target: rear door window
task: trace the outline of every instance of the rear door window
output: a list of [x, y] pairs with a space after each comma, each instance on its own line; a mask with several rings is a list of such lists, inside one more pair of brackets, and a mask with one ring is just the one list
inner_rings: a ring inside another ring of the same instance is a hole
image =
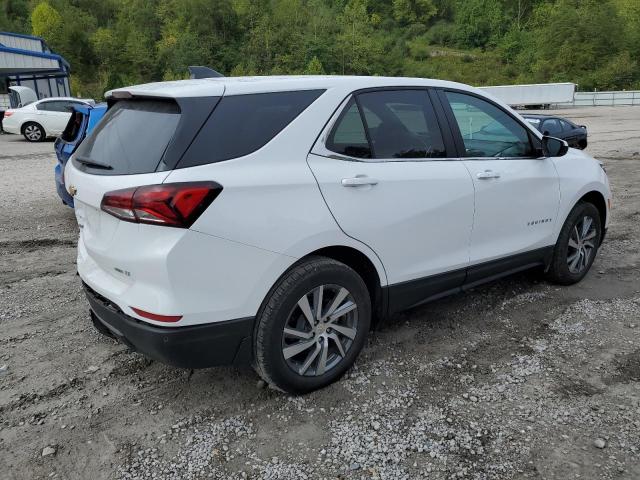
[[121, 100], [111, 107], [89, 137], [82, 142], [76, 153], [75, 165], [82, 169], [87, 168], [94, 173], [102, 173], [111, 175], [151, 173], [155, 171], [176, 130], [181, 117], [180, 107], [174, 101], [142, 100]]
[[50, 101], [44, 103], [44, 109], [48, 111], [58, 112], [63, 113], [69, 113], [71, 108], [74, 104], [78, 104], [77, 102], [65, 101]]
[[358, 100], [365, 113], [364, 117], [373, 149], [373, 155], [378, 159], [407, 158], [439, 158], [446, 157], [444, 142], [436, 116], [426, 91], [422, 90], [385, 90], [358, 94]]
[[48, 101], [46, 102], [42, 102], [36, 105], [37, 110], [50, 111], [57, 111], [57, 103], [59, 103], [60, 102], [52, 101]]
[[323, 93], [325, 90], [304, 90], [228, 96], [222, 98], [194, 141], [178, 164], [178, 168], [214, 163], [247, 155], [254, 152], [267, 144]]

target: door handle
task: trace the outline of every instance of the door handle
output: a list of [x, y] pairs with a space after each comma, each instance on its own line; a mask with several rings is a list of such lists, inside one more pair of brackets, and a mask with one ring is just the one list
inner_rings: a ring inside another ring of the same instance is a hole
[[496, 178], [494, 179], [500, 178], [500, 174], [498, 172], [494, 172], [491, 170], [486, 170], [483, 172], [481, 172], [477, 174], [477, 178], [482, 180], [487, 179], [491, 179]]
[[377, 185], [379, 180], [363, 175], [358, 175], [351, 178], [345, 178], [341, 180], [342, 186], [347, 187], [371, 186]]

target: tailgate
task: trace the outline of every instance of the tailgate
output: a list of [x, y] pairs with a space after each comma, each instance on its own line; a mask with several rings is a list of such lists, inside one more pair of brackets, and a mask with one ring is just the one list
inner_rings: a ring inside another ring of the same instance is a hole
[[[148, 174], [134, 175], [111, 176], [93, 175], [82, 172], [75, 168], [72, 162], [68, 162], [65, 172], [65, 182], [67, 190], [74, 198], [75, 212], [81, 235], [87, 249], [100, 251], [108, 249], [118, 226], [122, 222], [113, 216], [100, 210], [101, 201], [105, 193], [110, 191], [133, 187], [163, 183], [169, 172], [156, 172]], [[129, 228], [135, 225], [129, 223]]]

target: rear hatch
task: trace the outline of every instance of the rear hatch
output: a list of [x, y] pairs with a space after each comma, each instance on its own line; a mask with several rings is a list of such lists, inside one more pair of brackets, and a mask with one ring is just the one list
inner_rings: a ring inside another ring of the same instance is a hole
[[[162, 185], [171, 171], [242, 157], [259, 149], [267, 143], [316, 99], [324, 90], [283, 91], [230, 96], [222, 100], [224, 84], [211, 80], [202, 80], [144, 85], [115, 91], [109, 100], [110, 108], [91, 134], [80, 144], [66, 170], [67, 188], [75, 194], [76, 212], [86, 248], [97, 253], [112, 244], [116, 229], [130, 229], [139, 242], [144, 232], [157, 237], [171, 235], [154, 227], [159, 224], [188, 228], [222, 187], [209, 179], [197, 185], [189, 177], [181, 182]], [[112, 193], [125, 188], [130, 191]]]
[[[192, 98], [169, 98], [144, 96], [136, 97], [129, 94], [128, 98], [110, 102], [110, 107], [93, 131], [80, 145], [72, 156], [65, 170], [67, 190], [74, 195], [75, 212], [81, 232], [82, 244], [78, 256], [87, 255], [97, 270], [113, 275], [119, 270], [118, 258], [123, 256], [123, 250], [133, 253], [144, 240], [137, 234], [142, 230], [156, 227], [123, 221], [101, 210], [101, 203], [106, 192], [136, 187], [162, 184], [219, 100], [218, 96]], [[177, 228], [151, 232], [159, 242], [165, 237], [175, 237], [178, 233]], [[117, 279], [126, 283], [129, 279], [125, 276]]]
[[73, 169], [69, 169], [68, 183], [76, 189], [75, 200], [95, 210], [99, 210], [101, 201], [105, 193], [111, 190], [161, 183], [178, 162], [185, 150], [217, 103], [220, 97], [180, 98], [176, 99], [142, 96], [112, 102], [104, 117], [91, 134], [77, 149], [72, 158]]

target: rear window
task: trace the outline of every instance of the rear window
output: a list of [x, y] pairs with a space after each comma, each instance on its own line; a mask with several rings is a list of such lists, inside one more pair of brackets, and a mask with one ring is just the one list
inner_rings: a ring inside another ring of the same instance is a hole
[[155, 171], [176, 131], [181, 115], [179, 106], [174, 101], [142, 100], [123, 100], [114, 104], [89, 136], [79, 147], [74, 160], [79, 167], [95, 168], [111, 175], [148, 173]]
[[261, 148], [271, 140], [322, 94], [325, 90], [308, 90], [242, 95], [223, 97], [178, 165], [181, 168], [213, 163], [247, 155]]

